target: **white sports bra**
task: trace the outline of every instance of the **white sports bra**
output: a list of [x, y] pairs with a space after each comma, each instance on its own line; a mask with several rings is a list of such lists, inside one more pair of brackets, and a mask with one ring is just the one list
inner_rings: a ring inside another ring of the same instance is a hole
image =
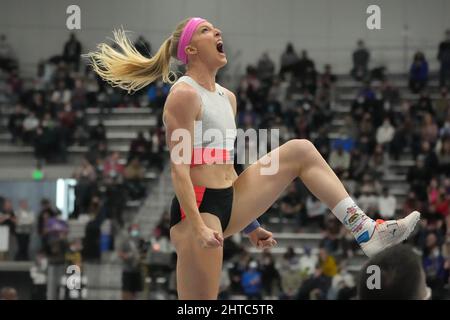
[[216, 83], [216, 90], [212, 92], [199, 85], [195, 80], [188, 76], [181, 76], [173, 85], [171, 89], [177, 84], [181, 82], [185, 82], [195, 89], [201, 99], [201, 115], [200, 120], [196, 120], [194, 126], [194, 139], [191, 166], [200, 164], [223, 163], [233, 163], [234, 155], [234, 145], [236, 138], [236, 129], [235, 116], [229, 99], [223, 87]]

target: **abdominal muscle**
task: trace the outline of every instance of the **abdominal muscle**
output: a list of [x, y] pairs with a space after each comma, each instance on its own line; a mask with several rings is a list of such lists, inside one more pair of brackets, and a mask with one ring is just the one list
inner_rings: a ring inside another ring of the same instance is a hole
[[204, 164], [202, 165], [197, 165], [190, 168], [190, 175], [192, 182], [194, 186], [202, 186], [215, 189], [227, 188], [231, 186], [236, 178], [237, 178], [237, 174], [234, 168], [233, 164]]

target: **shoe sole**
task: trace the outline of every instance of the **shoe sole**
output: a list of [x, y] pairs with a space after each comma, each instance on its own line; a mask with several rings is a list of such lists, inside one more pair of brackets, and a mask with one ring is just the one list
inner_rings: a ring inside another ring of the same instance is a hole
[[388, 245], [381, 250], [374, 254], [367, 254], [364, 249], [361, 248], [365, 255], [369, 257], [372, 257], [383, 250], [401, 243], [407, 239], [414, 230], [416, 226], [418, 221], [420, 220], [421, 214], [421, 213], [417, 211], [412, 211], [408, 216], [408, 217], [413, 214], [415, 215], [413, 222], [414, 223], [410, 223], [408, 228], [401, 238], [396, 242], [389, 245]]

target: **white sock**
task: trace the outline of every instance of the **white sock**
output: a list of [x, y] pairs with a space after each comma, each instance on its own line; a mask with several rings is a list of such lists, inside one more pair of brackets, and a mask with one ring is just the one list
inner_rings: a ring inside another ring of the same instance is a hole
[[372, 235], [376, 224], [374, 220], [367, 216], [356, 204], [351, 197], [347, 197], [339, 202], [332, 210], [333, 214], [337, 217], [352, 234], [355, 238], [359, 244], [368, 241]]

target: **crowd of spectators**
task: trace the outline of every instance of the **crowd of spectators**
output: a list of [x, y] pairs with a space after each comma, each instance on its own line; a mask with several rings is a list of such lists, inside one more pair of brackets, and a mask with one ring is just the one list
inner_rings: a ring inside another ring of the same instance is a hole
[[[107, 85], [81, 60], [82, 45], [75, 35], [71, 34], [61, 53], [39, 63], [36, 77], [30, 80], [20, 76], [18, 64], [4, 35], [0, 37], [0, 101], [11, 106], [2, 117], [10, 134], [12, 145], [31, 145], [40, 166], [50, 163], [68, 163], [68, 146], [82, 146], [88, 149], [71, 175], [76, 180], [74, 209], [67, 218], [86, 222], [83, 239], [70, 240], [68, 236], [69, 228], [67, 221], [61, 218], [61, 212], [47, 199], [42, 200], [40, 211], [35, 213], [28, 209], [27, 200], [21, 200], [17, 208], [13, 208], [12, 199], [0, 198], [0, 226], [8, 226], [10, 251], [0, 253], [0, 259], [17, 260], [29, 260], [36, 257], [36, 263], [31, 273], [34, 285], [33, 298], [45, 297], [46, 269], [48, 264], [80, 264], [84, 262], [100, 262], [103, 251], [117, 250], [122, 247], [120, 243], [113, 243], [125, 226], [124, 211], [127, 201], [143, 200], [148, 192], [147, 174], [153, 172], [157, 174], [164, 168], [164, 132], [160, 114], [170, 87], [159, 82], [149, 86], [132, 95]], [[146, 131], [139, 131], [129, 144], [128, 153], [116, 151], [108, 139], [108, 133], [104, 121], [113, 111], [122, 108], [146, 108], [158, 120], [157, 125]], [[145, 56], [151, 56], [151, 45], [141, 36], [136, 41], [136, 47]], [[99, 109], [97, 120], [90, 122], [89, 109]], [[37, 234], [40, 243], [31, 243], [33, 233]]]

